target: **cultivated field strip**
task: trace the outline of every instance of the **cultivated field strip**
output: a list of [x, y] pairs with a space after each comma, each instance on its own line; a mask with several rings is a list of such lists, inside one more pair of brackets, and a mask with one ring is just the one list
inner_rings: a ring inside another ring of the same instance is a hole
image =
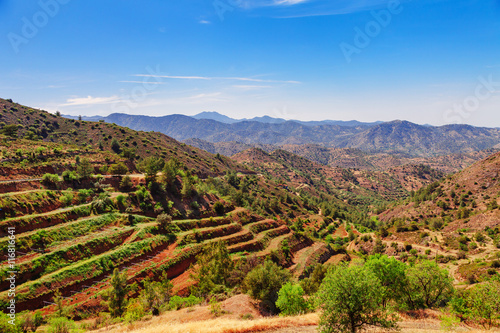
[[91, 215], [91, 209], [89, 204], [85, 204], [83, 205], [75, 206], [59, 209], [45, 213], [29, 215], [7, 219], [0, 222], [0, 237], [8, 236], [7, 231], [9, 227], [14, 227], [17, 233], [22, 233], [52, 226], [74, 220], [83, 217]]
[[[221, 241], [228, 243], [230, 253], [245, 252], [270, 253], [270, 248], [278, 248], [284, 239], [291, 235], [289, 228], [281, 223], [270, 219], [239, 220], [237, 216], [230, 214], [220, 217], [172, 221], [180, 230], [176, 235], [175, 239], [161, 234], [154, 219], [138, 215], [115, 213], [106, 213], [99, 215], [93, 215], [89, 204], [77, 205], [64, 208], [53, 202], [52, 209], [42, 208], [38, 211], [34, 208], [29, 208], [25, 211], [39, 213], [8, 218], [0, 222], [0, 236], [5, 236], [8, 227], [14, 226], [16, 230], [17, 269], [19, 278], [17, 282], [17, 306], [19, 310], [34, 310], [44, 307], [51, 302], [57, 290], [66, 298], [65, 303], [84, 306], [101, 291], [110, 288], [109, 276], [115, 268], [126, 271], [128, 282], [140, 285], [145, 277], [157, 279], [165, 272], [172, 279], [186, 272], [206, 244]], [[6, 299], [8, 286], [4, 283], [0, 283], [0, 303]], [[54, 196], [53, 192], [36, 190], [27, 194], [32, 195]], [[6, 251], [8, 245], [8, 237], [1, 237], [0, 242], [0, 250]], [[7, 268], [4, 261], [0, 273], [0, 279], [6, 274]], [[130, 225], [131, 217], [134, 223]], [[25, 194], [17, 193], [21, 197]]]

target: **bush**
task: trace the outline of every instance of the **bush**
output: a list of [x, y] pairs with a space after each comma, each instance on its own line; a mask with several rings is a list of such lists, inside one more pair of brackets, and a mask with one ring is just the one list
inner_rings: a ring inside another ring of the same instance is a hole
[[132, 180], [130, 176], [124, 176], [120, 182], [119, 186], [121, 190], [125, 191], [126, 192], [131, 190], [133, 186], [133, 184]]
[[294, 315], [306, 313], [310, 308], [308, 303], [304, 298], [304, 291], [300, 285], [289, 282], [282, 287], [278, 293], [278, 298], [276, 302], [276, 306], [280, 309], [282, 315]]
[[66, 170], [62, 173], [62, 177], [64, 181], [69, 182], [75, 181], [78, 180], [78, 175], [73, 171]]
[[165, 213], [162, 214], [161, 214], [157, 217], [157, 221], [159, 228], [162, 233], [169, 234], [174, 233], [179, 231], [179, 228], [172, 221], [172, 216], [169, 215]]
[[193, 295], [189, 295], [191, 296], [185, 298], [175, 295], [170, 300], [168, 304], [168, 308], [171, 310], [177, 310], [182, 308], [189, 307], [199, 304], [203, 301], [202, 299], [197, 297]]
[[0, 332], [5, 333], [21, 333], [22, 331], [17, 318], [17, 316], [13, 326], [9, 321], [13, 320], [6, 314], [4, 314], [1, 310], [0, 313]]
[[127, 167], [124, 163], [120, 162], [121, 163], [113, 164], [108, 170], [108, 172], [113, 175], [124, 175], [129, 171]]
[[218, 201], [214, 204], [213, 208], [214, 212], [219, 216], [220, 216], [224, 215], [225, 211], [225, 208], [222, 202]]
[[68, 319], [64, 317], [57, 317], [59, 318], [54, 318], [49, 321], [49, 324], [46, 332], [49, 333], [70, 333], [71, 331], [75, 329], [75, 324], [73, 321]]
[[58, 184], [61, 181], [58, 175], [57, 174], [53, 174], [47, 173], [42, 176], [42, 184], [49, 186], [54, 186]]
[[327, 266], [325, 265], [319, 264], [314, 267], [314, 269], [311, 274], [308, 278], [304, 278], [300, 283], [300, 284], [304, 291], [307, 295], [312, 295], [316, 293], [320, 286], [327, 272]]
[[276, 312], [276, 302], [278, 298], [278, 293], [282, 286], [289, 281], [291, 277], [290, 272], [280, 267], [272, 261], [267, 260], [265, 263], [257, 267], [249, 273], [243, 282], [243, 289], [253, 298], [262, 301], [267, 308], [272, 312]]

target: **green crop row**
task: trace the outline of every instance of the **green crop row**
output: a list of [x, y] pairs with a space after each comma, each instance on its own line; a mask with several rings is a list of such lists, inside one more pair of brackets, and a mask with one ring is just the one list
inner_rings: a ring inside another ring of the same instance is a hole
[[[91, 240], [87, 242], [73, 245], [63, 249], [37, 257], [30, 261], [25, 262], [14, 268], [18, 273], [18, 279], [15, 281], [20, 284], [29, 280], [33, 280], [37, 279], [41, 276], [48, 274], [73, 263], [93, 256], [109, 250], [121, 244], [126, 237], [130, 235], [133, 229], [129, 227], [121, 231], [113, 234], [109, 234]], [[0, 271], [0, 281], [4, 281], [4, 278], [9, 275], [10, 268], [6, 268]]]
[[[82, 220], [78, 220], [72, 223], [55, 226], [40, 230], [34, 233], [18, 236], [16, 240], [16, 250], [24, 252], [29, 252], [31, 248], [37, 248], [44, 247], [48, 248], [55, 245], [60, 242], [90, 234], [107, 226], [114, 224], [118, 224], [125, 219], [122, 215], [114, 213], [108, 213], [108, 214], [87, 218]], [[0, 253], [6, 253], [8, 245], [8, 238], [0, 239]]]
[[[18, 302], [26, 301], [46, 294], [50, 294], [56, 289], [85, 281], [99, 277], [108, 272], [111, 272], [114, 268], [127, 263], [137, 258], [154, 250], [154, 249], [167, 243], [168, 241], [166, 237], [161, 235], [153, 238], [133, 243], [127, 244], [116, 249], [80, 262], [62, 269], [50, 274], [48, 274], [37, 280], [28, 282], [18, 287], [18, 292], [16, 295]], [[7, 297], [5, 291], [0, 294], [0, 299]]]
[[80, 217], [89, 216], [91, 213], [90, 205], [83, 205], [70, 208], [63, 211], [57, 211], [47, 214], [38, 214], [9, 219], [4, 221], [0, 222], [0, 236], [6, 236], [9, 227], [15, 227], [17, 234], [51, 226], [61, 223], [65, 223]]

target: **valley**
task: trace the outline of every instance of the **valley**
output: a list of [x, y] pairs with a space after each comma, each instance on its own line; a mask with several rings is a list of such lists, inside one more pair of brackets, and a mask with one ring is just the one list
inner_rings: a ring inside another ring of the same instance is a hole
[[[500, 274], [499, 183], [500, 155], [493, 141], [495, 130], [480, 130], [486, 137], [466, 148], [462, 146], [428, 154], [403, 152], [414, 146], [386, 145], [382, 149], [334, 148], [311, 144], [258, 144], [208, 143], [200, 139], [188, 141], [198, 148], [180, 142], [159, 132], [138, 131], [100, 120], [94, 121], [69, 119], [0, 99], [1, 119], [0, 151], [0, 252], [7, 254], [15, 231], [15, 301], [19, 324], [38, 332], [53, 326], [56, 319], [77, 325], [82, 331], [105, 330], [124, 332], [147, 326], [158, 325], [157, 330], [183, 332], [217, 319], [223, 328], [213, 332], [228, 332], [228, 325], [242, 325], [241, 332], [303, 326], [315, 327], [319, 324], [318, 309], [306, 310], [313, 313], [281, 320], [267, 317], [277, 311], [274, 302], [253, 294], [249, 276], [258, 269], [273, 269], [308, 295], [305, 299], [314, 299], [328, 268], [333, 274], [349, 267], [366, 267], [371, 260], [393, 260], [410, 273], [416, 265], [433, 265], [447, 274], [454, 295], [465, 295], [478, 286], [494, 284]], [[442, 318], [437, 312], [438, 304], [426, 305], [407, 300], [413, 290], [393, 301], [402, 319], [403, 332], [430, 319], [435, 330]], [[5, 309], [11, 301], [9, 277], [13, 270], [5, 254], [0, 263], [0, 306]], [[456, 311], [460, 328], [479, 329], [483, 323]], [[125, 290], [121, 306], [114, 304], [117, 287]], [[383, 124], [360, 125], [367, 131]], [[445, 304], [455, 298], [450, 295], [438, 300]], [[411, 315], [418, 312], [423, 317], [412, 322]], [[344, 131], [355, 131], [357, 126], [345, 127]], [[391, 126], [411, 126], [392, 122]]]

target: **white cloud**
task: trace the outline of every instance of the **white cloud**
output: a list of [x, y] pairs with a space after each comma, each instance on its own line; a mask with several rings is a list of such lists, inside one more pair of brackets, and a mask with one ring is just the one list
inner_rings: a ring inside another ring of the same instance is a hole
[[246, 91], [249, 90], [256, 90], [263, 89], [272, 88], [272, 86], [256, 85], [232, 85], [232, 87], [238, 89]]
[[137, 74], [133, 76], [140, 77], [150, 77], [170, 79], [196, 80], [222, 80], [245, 81], [251, 82], [272, 83], [283, 83], [298, 84], [302, 82], [290, 80], [269, 80], [252, 78], [242, 77], [213, 77], [191, 76], [177, 76], [163, 75], [141, 74]]
[[105, 97], [94, 97], [90, 96], [81, 98], [71, 98], [67, 100], [65, 104], [61, 104], [61, 106], [80, 106], [91, 105], [108, 104], [116, 102], [120, 100], [119, 96], [113, 95], [115, 96]]
[[294, 5], [304, 3], [310, 1], [308, 0], [274, 0], [274, 4], [277, 5], [285, 5], [289, 6], [290, 5]]
[[207, 20], [200, 20], [199, 23], [202, 24], [211, 24], [211, 22]]
[[166, 84], [163, 82], [152, 82], [136, 81], [119, 81], [117, 82], [124, 83], [128, 83], [145, 84]]

